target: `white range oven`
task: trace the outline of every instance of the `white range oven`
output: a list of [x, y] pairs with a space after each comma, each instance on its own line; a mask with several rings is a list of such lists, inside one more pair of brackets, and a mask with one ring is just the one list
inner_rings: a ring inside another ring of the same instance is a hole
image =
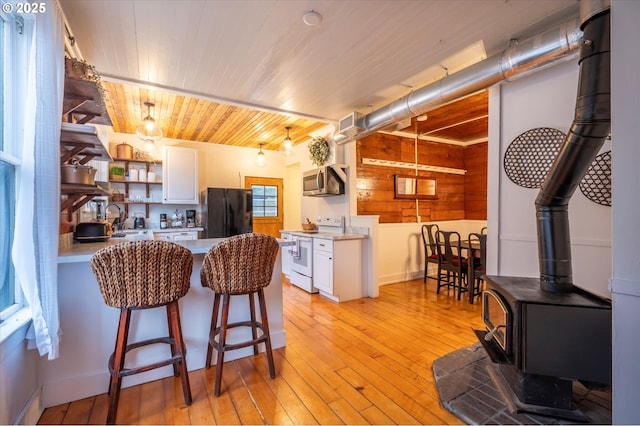
[[294, 285], [310, 293], [316, 293], [319, 291], [313, 285], [313, 237], [328, 234], [340, 234], [344, 233], [344, 217], [317, 217], [318, 230], [310, 232], [300, 231], [294, 231], [290, 234], [292, 239], [297, 244], [287, 247], [289, 256], [288, 261], [288, 265], [290, 272], [287, 276], [290, 282]]
[[316, 293], [318, 290], [313, 287], [312, 275], [313, 249], [313, 239], [308, 237], [294, 235], [293, 240], [296, 245], [288, 247], [290, 257], [290, 261], [289, 265], [291, 273], [289, 279], [291, 283], [311, 293]]

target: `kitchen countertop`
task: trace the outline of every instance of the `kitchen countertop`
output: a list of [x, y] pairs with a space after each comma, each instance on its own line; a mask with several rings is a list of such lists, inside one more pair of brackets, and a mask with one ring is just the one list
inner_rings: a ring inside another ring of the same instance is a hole
[[[100, 249], [108, 246], [134, 240], [122, 238], [113, 238], [105, 242], [87, 243], [74, 243], [67, 247], [60, 247], [58, 254], [58, 264], [67, 263], [88, 262], [93, 254]], [[176, 242], [188, 249], [194, 254], [204, 254], [212, 247], [224, 240], [224, 238], [211, 238], [209, 239], [202, 239]], [[278, 239], [281, 247], [293, 245], [295, 242]]]
[[280, 230], [281, 234], [287, 234], [306, 237], [327, 239], [334, 240], [343, 240], [364, 239], [369, 237], [365, 234], [351, 233], [342, 233], [322, 231], [315, 232], [311, 232], [300, 230]]
[[148, 229], [154, 233], [159, 233], [178, 232], [201, 231], [204, 231], [204, 228], [200, 227], [194, 227], [190, 228], [186, 227], [175, 227], [177, 228], [153, 229]]

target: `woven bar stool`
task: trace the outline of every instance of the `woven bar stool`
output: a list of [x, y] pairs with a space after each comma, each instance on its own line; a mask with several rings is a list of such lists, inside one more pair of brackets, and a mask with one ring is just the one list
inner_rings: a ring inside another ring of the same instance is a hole
[[[225, 352], [250, 346], [254, 347], [254, 355], [258, 355], [258, 344], [264, 343], [271, 378], [275, 378], [275, 372], [264, 293], [263, 289], [270, 283], [279, 246], [275, 238], [264, 234], [248, 233], [229, 237], [219, 244], [211, 248], [205, 256], [201, 271], [201, 284], [214, 291], [214, 300], [206, 362], [206, 367], [210, 368], [213, 348], [217, 350], [216, 374], [214, 395], [219, 397]], [[230, 298], [236, 295], [249, 295], [250, 320], [232, 323], [228, 323]], [[241, 342], [227, 343], [227, 330], [236, 327], [250, 327], [252, 331], [252, 339]], [[261, 321], [256, 321], [255, 302], [254, 294], [257, 294], [260, 309]], [[218, 320], [222, 298], [222, 311], [219, 325]]]
[[[164, 241], [143, 240], [116, 244], [97, 251], [89, 261], [105, 302], [109, 306], [120, 309], [120, 315], [114, 352], [110, 357], [108, 365], [110, 373], [109, 394], [109, 404], [106, 424], [114, 424], [116, 417], [122, 378], [131, 375], [173, 364], [174, 376], [181, 377], [185, 405], [190, 405], [192, 400], [185, 356], [185, 348], [181, 330], [178, 300], [187, 294], [190, 286], [190, 277], [193, 265], [193, 257], [189, 250], [175, 243]], [[150, 339], [134, 343], [128, 345], [128, 336], [132, 310], [142, 310], [166, 306], [169, 336]], [[125, 368], [125, 355], [129, 350], [157, 343], [169, 344], [172, 357], [165, 360], [150, 364], [133, 368]]]

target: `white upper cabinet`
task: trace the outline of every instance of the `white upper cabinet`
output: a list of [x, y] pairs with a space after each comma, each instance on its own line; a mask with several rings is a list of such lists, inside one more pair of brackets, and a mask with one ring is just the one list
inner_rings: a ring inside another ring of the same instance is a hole
[[163, 146], [162, 156], [163, 174], [163, 204], [199, 204], [198, 179], [198, 150], [189, 148], [170, 146]]

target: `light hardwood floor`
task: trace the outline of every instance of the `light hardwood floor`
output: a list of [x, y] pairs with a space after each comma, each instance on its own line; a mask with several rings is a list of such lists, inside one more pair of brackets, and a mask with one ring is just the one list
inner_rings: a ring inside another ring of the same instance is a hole
[[[431, 367], [434, 360], [448, 353], [477, 342], [471, 328], [482, 328], [479, 304], [471, 305], [465, 300], [459, 301], [445, 291], [436, 296], [434, 280], [429, 279], [426, 286], [419, 280], [383, 286], [377, 299], [368, 298], [337, 304], [306, 293], [284, 282], [284, 316], [287, 345], [274, 351], [277, 374], [276, 379], [270, 380], [266, 359], [263, 354], [225, 363], [221, 396], [212, 395], [215, 368], [197, 370], [190, 373], [193, 402], [190, 407], [184, 406], [179, 379], [173, 377], [124, 389], [121, 394], [117, 420], [118, 424], [463, 424], [460, 420], [440, 405]], [[38, 424], [100, 424], [106, 420], [107, 394], [96, 396], [45, 409]]]

